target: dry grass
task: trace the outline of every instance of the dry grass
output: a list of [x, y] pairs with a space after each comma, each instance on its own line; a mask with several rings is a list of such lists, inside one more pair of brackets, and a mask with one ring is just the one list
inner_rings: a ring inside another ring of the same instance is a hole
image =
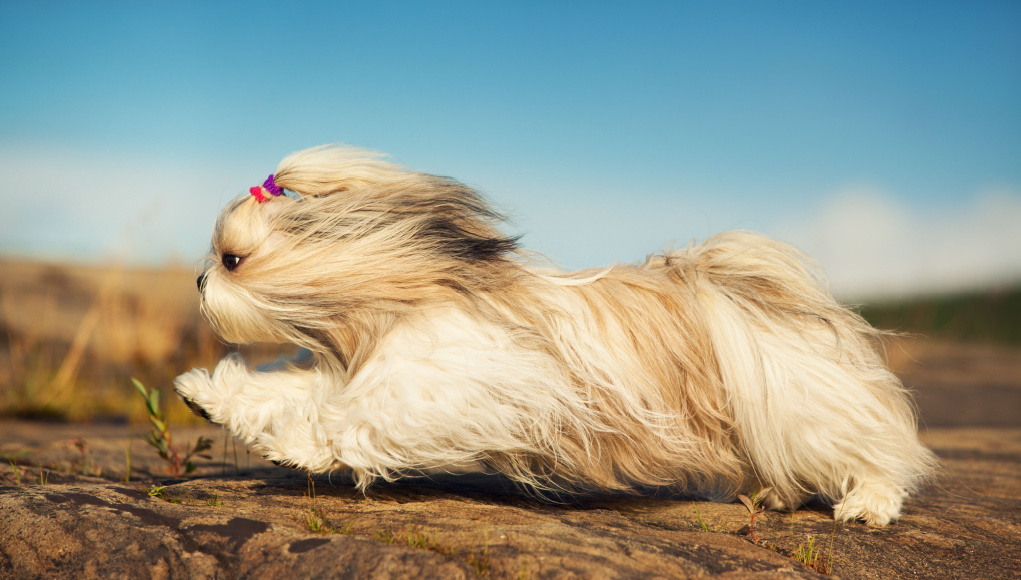
[[193, 269], [174, 265], [155, 270], [78, 266], [0, 258], [0, 385], [0, 416], [78, 420], [128, 418], [144, 422], [145, 413], [133, 392], [130, 379], [133, 375], [147, 384], [161, 388], [168, 418], [176, 422], [192, 421], [190, 411], [172, 395], [171, 382], [176, 375], [193, 367], [212, 367], [228, 350], [199, 316]]

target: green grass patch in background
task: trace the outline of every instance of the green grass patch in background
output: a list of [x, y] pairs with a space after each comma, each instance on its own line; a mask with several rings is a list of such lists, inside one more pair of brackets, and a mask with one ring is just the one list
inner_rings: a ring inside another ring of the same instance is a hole
[[1014, 345], [1021, 345], [1021, 284], [1013, 287], [989, 291], [916, 297], [862, 305], [859, 309], [862, 316], [874, 326], [881, 329], [922, 335], [928, 338], [969, 342], [979, 342]]

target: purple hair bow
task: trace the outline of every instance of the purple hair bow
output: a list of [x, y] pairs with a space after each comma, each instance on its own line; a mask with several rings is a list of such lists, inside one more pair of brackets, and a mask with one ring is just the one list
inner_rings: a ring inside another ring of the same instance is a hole
[[262, 186], [265, 190], [275, 196], [280, 196], [283, 192], [282, 188], [281, 188], [275, 184], [274, 174], [270, 174], [264, 182]]
[[270, 174], [261, 187], [257, 186], [250, 187], [250, 194], [256, 198], [259, 203], [269, 200], [270, 199], [263, 194], [264, 191], [276, 196], [280, 196], [286, 192], [280, 186], [276, 185], [274, 175]]

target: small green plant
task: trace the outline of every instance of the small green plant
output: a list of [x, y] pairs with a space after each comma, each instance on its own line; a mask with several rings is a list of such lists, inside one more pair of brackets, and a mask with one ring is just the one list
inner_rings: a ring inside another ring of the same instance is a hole
[[147, 488], [141, 488], [141, 490], [146, 492], [149, 496], [161, 499], [167, 502], [180, 504], [184, 502], [181, 498], [169, 496], [166, 491], [167, 486], [154, 484]]
[[48, 483], [48, 475], [45, 469], [41, 469], [40, 472], [40, 486], [46, 486]]
[[477, 575], [481, 577], [488, 575], [489, 567], [488, 544], [486, 544], [478, 556], [471, 550], [467, 555], [465, 560], [474, 567]]
[[316, 534], [326, 534], [337, 533], [333, 527], [329, 526], [325, 519], [323, 509], [311, 506], [305, 515], [305, 522], [309, 531]]
[[322, 508], [318, 506], [313, 479], [310, 472], [308, 473], [307, 492], [306, 496], [308, 503], [307, 509], [304, 515], [305, 523], [310, 532], [318, 534], [325, 533], [331, 533], [333, 530], [326, 522]]
[[520, 567], [518, 576], [518, 580], [527, 580], [529, 576], [527, 565], [527, 562], [523, 559], [519, 559]]
[[167, 486], [163, 486], [154, 484], [147, 488], [142, 488], [142, 491], [145, 491], [149, 496], [153, 497], [157, 497], [161, 498], [163, 493]]
[[134, 438], [134, 434], [133, 425], [132, 426], [132, 433], [129, 439], [127, 447], [125, 453], [125, 475], [124, 482], [127, 483], [130, 481], [131, 475], [131, 461], [132, 447]]
[[473, 548], [468, 553], [464, 560], [474, 567], [477, 574], [480, 577], [488, 575], [489, 567], [489, 552], [488, 529], [484, 528], [483, 532], [484, 538], [481, 550], [477, 555]]
[[[428, 550], [449, 557], [458, 557], [462, 552], [460, 545], [443, 544], [435, 535], [429, 534], [417, 526], [409, 525], [396, 533], [388, 529], [377, 532], [376, 539], [384, 543], [398, 545], [406, 545], [412, 548]], [[489, 552], [488, 531], [483, 531], [484, 537], [481, 549], [478, 553], [470, 547], [463, 557], [466, 562], [473, 566], [478, 576], [487, 576], [489, 569]]]
[[159, 454], [168, 464], [168, 474], [174, 477], [180, 476], [183, 468], [184, 474], [189, 474], [195, 470], [195, 466], [191, 460], [194, 456], [211, 460], [210, 455], [204, 453], [211, 448], [213, 441], [200, 436], [195, 445], [182, 456], [182, 449], [172, 444], [169, 426], [159, 406], [160, 391], [156, 388], [149, 390], [136, 379], [132, 378], [132, 382], [145, 400], [148, 416], [153, 428], [145, 439], [148, 444], [157, 450]]
[[88, 459], [86, 449], [86, 444], [85, 440], [79, 437], [74, 439], [71, 441], [75, 448], [77, 448], [80, 454], [81, 468], [81, 473], [83, 476], [87, 474]]
[[350, 534], [353, 526], [353, 518], [345, 525], [339, 528], [332, 527], [326, 522], [324, 510], [318, 505], [315, 490], [314, 481], [309, 472], [307, 497], [308, 499], [308, 506], [303, 517], [306, 526], [310, 532], [318, 534], [337, 534], [346, 535]]
[[709, 526], [703, 519], [696, 505], [694, 509], [696, 516], [696, 520], [703, 532], [710, 532], [711, 530]]
[[17, 484], [18, 487], [21, 487], [21, 479], [19, 470], [17, 466], [13, 460], [9, 460], [10, 463], [13, 469]]
[[792, 557], [796, 560], [823, 574], [829, 574], [829, 569], [826, 561], [820, 562], [821, 551], [817, 545], [815, 536], [809, 535], [806, 543], [800, 543], [795, 549]]
[[840, 522], [843, 509], [843, 505], [834, 520], [833, 529], [832, 528], [828, 551], [829, 553], [825, 568], [825, 574], [831, 574], [832, 572], [834, 550], [833, 546], [838, 526]]
[[222, 463], [221, 461], [222, 467], [221, 476], [226, 476], [226, 470], [227, 462], [226, 464], [227, 448], [228, 439], [225, 435], [224, 439], [223, 456]]
[[819, 545], [817, 545], [815, 536], [811, 535], [807, 535], [807, 542], [802, 542], [794, 546], [795, 535], [794, 532], [794, 514], [792, 511], [791, 518], [791, 543], [793, 550], [789, 555], [794, 559], [808, 566], [820, 574], [829, 575], [832, 573], [833, 552], [833, 542], [837, 528], [835, 523], [830, 539], [829, 554], [825, 560], [822, 559], [823, 553]]
[[214, 492], [211, 497], [206, 500], [206, 505], [213, 507], [221, 507], [222, 505], [221, 501], [218, 496], [218, 494]]
[[765, 511], [765, 507], [762, 504], [762, 499], [771, 491], [772, 487], [768, 487], [758, 490], [751, 498], [740, 493], [737, 498], [742, 502], [749, 512], [750, 516], [749, 534], [753, 542], [759, 542], [759, 538], [756, 537], [754, 531], [754, 521], [756, 516]]
[[456, 555], [459, 550], [457, 546], [445, 545], [439, 542], [435, 535], [431, 535], [422, 530], [419, 526], [414, 526], [408, 525], [406, 528], [395, 533], [388, 529], [378, 532], [376, 536], [379, 541], [389, 544], [401, 544], [409, 547], [428, 550], [447, 556], [451, 556]]
[[703, 519], [699, 511], [697, 506], [695, 506], [694, 509], [696, 516], [696, 521], [700, 527], [703, 532], [719, 532], [720, 530], [716, 527], [711, 525]]

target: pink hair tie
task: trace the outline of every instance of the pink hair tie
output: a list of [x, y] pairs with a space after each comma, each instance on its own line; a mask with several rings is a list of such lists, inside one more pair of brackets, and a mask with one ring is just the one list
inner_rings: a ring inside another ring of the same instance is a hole
[[249, 191], [252, 196], [256, 198], [259, 203], [266, 201], [270, 199], [265, 196], [261, 187], [257, 186], [252, 186]]
[[261, 186], [254, 186], [250, 188], [250, 194], [257, 199], [259, 203], [272, 199], [266, 196], [264, 192], [268, 192], [274, 196], [281, 196], [285, 191], [275, 183], [275, 177], [271, 173]]

